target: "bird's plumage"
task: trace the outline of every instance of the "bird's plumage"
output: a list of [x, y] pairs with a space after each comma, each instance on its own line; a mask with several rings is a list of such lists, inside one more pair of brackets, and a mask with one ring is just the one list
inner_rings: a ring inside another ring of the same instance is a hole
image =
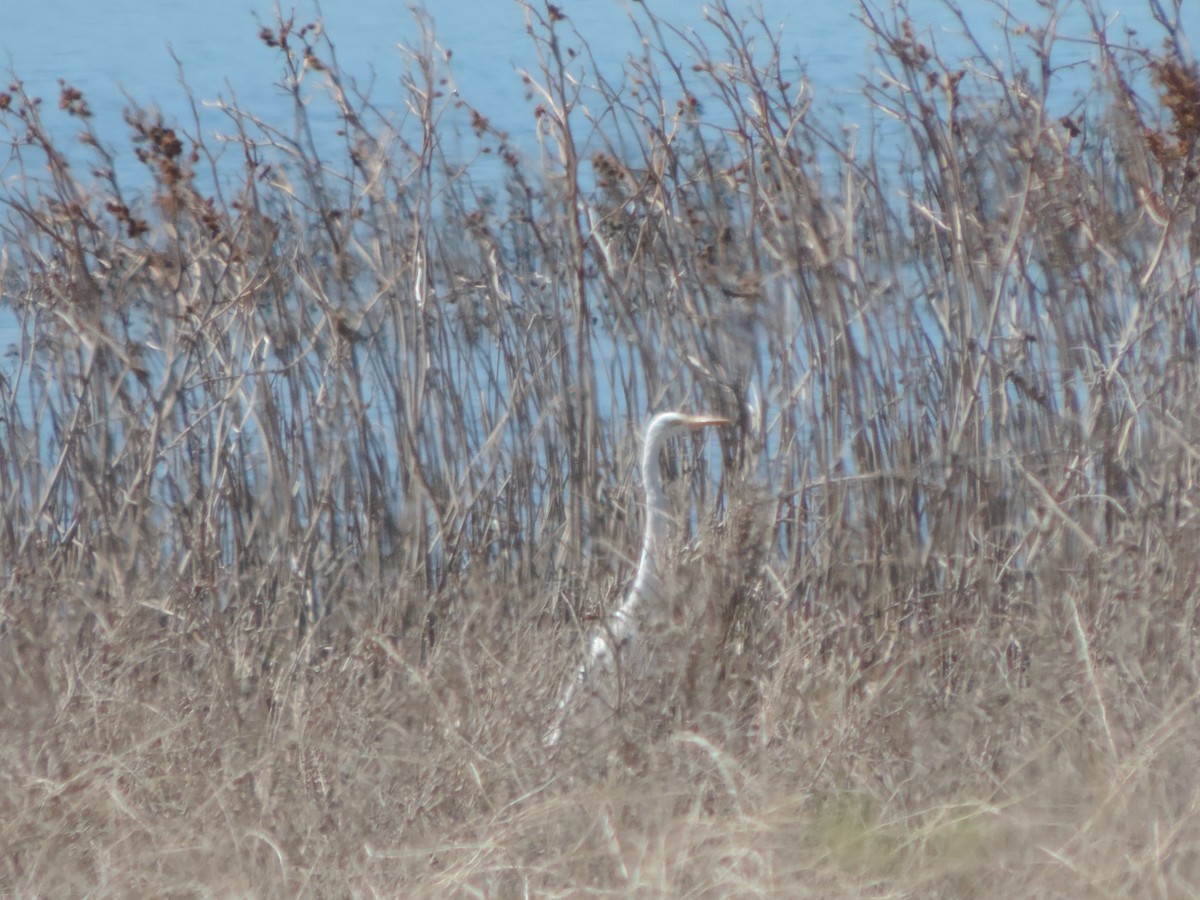
[[546, 736], [545, 745], [552, 747], [559, 742], [565, 722], [578, 691], [587, 684], [595, 670], [612, 669], [616, 654], [624, 650], [634, 638], [641, 607], [662, 600], [664, 543], [670, 531], [670, 519], [659, 464], [659, 454], [670, 437], [707, 427], [731, 424], [730, 420], [715, 415], [692, 415], [672, 411], [657, 414], [646, 427], [641, 464], [645, 498], [646, 521], [638, 569], [629, 594], [610, 618], [606, 628], [592, 637], [574, 677], [564, 690], [557, 706], [554, 724]]

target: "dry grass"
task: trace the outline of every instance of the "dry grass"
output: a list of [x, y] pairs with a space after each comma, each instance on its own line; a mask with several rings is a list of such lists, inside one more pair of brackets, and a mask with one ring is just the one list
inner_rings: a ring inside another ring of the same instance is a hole
[[[0, 380], [0, 894], [30, 895], [367, 896], [1193, 896], [1200, 887], [1200, 675], [1198, 601], [1200, 75], [1178, 27], [1158, 49], [1079, 48], [1099, 66], [1091, 93], [1064, 116], [1051, 92], [1054, 28], [1010, 26], [1010, 57], [942, 60], [904, 12], [869, 8], [863, 18], [881, 49], [868, 94], [889, 128], [877, 144], [830, 124], [765, 28], [716, 8], [708, 31], [689, 37], [636, 7], [648, 49], [617, 84], [588, 71], [586, 43], [553, 8], [528, 8], [542, 67], [528, 82], [545, 163], [532, 168], [484, 115], [453, 95], [433, 39], [410, 57], [406, 110], [383, 110], [353, 89], [321, 31], [282, 21], [264, 33], [297, 108], [295, 133], [274, 131], [247, 110], [228, 108], [231, 147], [141, 109], [127, 115], [146, 184], [120, 184], [81, 90], [67, 84], [54, 114], [14, 84], [0, 96], [0, 121], [13, 147], [4, 168], [3, 288], [24, 340]], [[574, 723], [554, 755], [539, 743], [584, 629], [619, 598], [637, 542], [636, 429], [649, 412], [673, 404], [736, 416], [742, 425], [666, 459], [701, 549], [680, 560], [674, 603], [651, 635], [649, 655]], [[43, 116], [77, 118], [84, 147], [57, 147]], [[481, 157], [501, 159], [503, 182], [471, 180]], [[743, 412], [751, 384], [764, 402], [763, 430]], [[335, 112], [339, 135], [316, 134], [316, 108]], [[466, 113], [467, 136], [438, 124]]]

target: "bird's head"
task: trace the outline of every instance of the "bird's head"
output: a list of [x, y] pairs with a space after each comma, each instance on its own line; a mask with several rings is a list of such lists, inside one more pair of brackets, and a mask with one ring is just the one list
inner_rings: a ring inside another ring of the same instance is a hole
[[726, 418], [710, 414], [690, 414], [674, 411], [667, 411], [659, 414], [652, 419], [647, 429], [645, 439], [647, 447], [653, 447], [678, 434], [699, 430], [705, 427], [729, 425], [733, 422]]

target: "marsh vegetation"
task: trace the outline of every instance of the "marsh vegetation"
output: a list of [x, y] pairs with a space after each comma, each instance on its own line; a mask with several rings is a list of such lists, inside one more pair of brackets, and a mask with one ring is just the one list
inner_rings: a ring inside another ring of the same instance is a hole
[[[1200, 219], [1200, 77], [1182, 21], [1184, 3], [1154, 2], [1159, 32], [1071, 44], [1092, 69], [1078, 96], [1060, 96], [1054, 21], [1008, 23], [1006, 51], [946, 59], [902, 6], [868, 4], [861, 18], [878, 58], [864, 85], [878, 127], [851, 127], [823, 106], [767, 27], [714, 4], [706, 30], [685, 34], [634, 4], [643, 43], [618, 79], [590, 68], [587, 41], [553, 5], [526, 8], [542, 68], [527, 73], [532, 155], [453, 90], [452, 61], [430, 36], [411, 52], [400, 105], [361, 95], [320, 27], [284, 19], [261, 32], [296, 116], [290, 131], [230, 104], [222, 140], [182, 117], [130, 106], [127, 147], [97, 139], [84, 84], [41, 102], [14, 80], [0, 95], [3, 298], [21, 332], [0, 368], [0, 892], [13, 895], [422, 896], [626, 895], [761, 896], [1190, 896], [1200, 889], [1200, 509]], [[710, 442], [678, 444], [664, 467], [691, 534], [647, 668], [551, 753], [540, 742], [587, 629], [617, 604], [637, 560], [639, 428], [650, 413], [673, 406], [737, 419]], [[141, 183], [122, 182], [113, 160], [131, 153], [145, 168]], [[78, 136], [68, 148], [52, 136], [51, 117], [72, 117]]]

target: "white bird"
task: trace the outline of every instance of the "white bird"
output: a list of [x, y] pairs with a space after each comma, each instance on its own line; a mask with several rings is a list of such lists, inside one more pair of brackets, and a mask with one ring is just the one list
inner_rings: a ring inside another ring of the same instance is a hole
[[564, 689], [557, 706], [554, 724], [543, 739], [544, 746], [553, 747], [559, 743], [565, 722], [577, 693], [586, 686], [595, 670], [611, 670], [617, 653], [627, 649], [635, 635], [640, 607], [663, 600], [663, 555], [670, 530], [670, 519], [659, 466], [659, 455], [664, 443], [673, 436], [707, 427], [733, 424], [729, 419], [712, 415], [692, 415], [670, 411], [659, 414], [652, 419], [646, 429], [641, 463], [645, 497], [645, 528], [640, 559], [636, 575], [628, 596], [612, 614], [606, 628], [597, 632], [591, 639], [575, 676]]

